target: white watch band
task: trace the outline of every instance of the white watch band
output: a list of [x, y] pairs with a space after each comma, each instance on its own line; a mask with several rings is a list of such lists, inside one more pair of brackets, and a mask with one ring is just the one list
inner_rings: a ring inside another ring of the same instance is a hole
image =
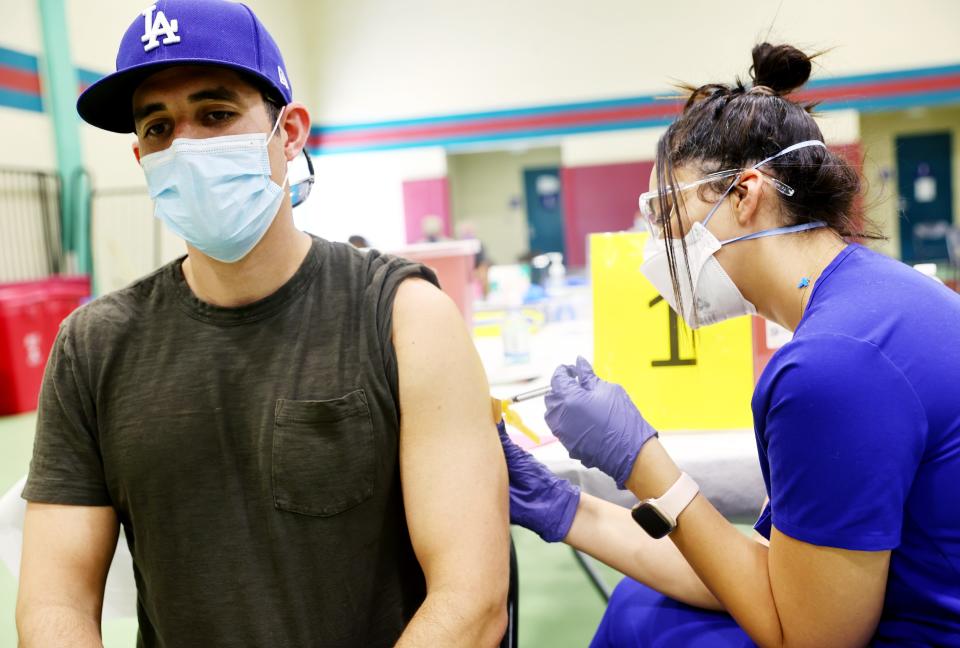
[[699, 492], [699, 487], [695, 480], [683, 471], [680, 477], [668, 490], [664, 495], [651, 501], [661, 512], [669, 517], [675, 527], [679, 515], [686, 508]]

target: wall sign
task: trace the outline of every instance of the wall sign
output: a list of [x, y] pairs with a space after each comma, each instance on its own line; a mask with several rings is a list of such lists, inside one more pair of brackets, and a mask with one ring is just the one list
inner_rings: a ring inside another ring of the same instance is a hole
[[750, 401], [754, 384], [754, 367], [751, 317], [742, 317], [699, 329], [694, 343], [690, 330], [640, 272], [647, 233], [624, 232], [591, 235], [589, 245], [594, 301], [595, 370], [601, 378], [622, 384], [650, 424], [662, 431], [752, 428]]

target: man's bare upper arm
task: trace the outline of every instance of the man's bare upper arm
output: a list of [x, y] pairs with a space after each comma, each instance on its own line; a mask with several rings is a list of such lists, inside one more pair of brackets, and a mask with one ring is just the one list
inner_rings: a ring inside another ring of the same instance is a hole
[[18, 603], [18, 617], [36, 608], [49, 606], [70, 607], [99, 621], [102, 608], [105, 581], [114, 553], [118, 536], [119, 525], [114, 508], [38, 503], [28, 502], [25, 518]]
[[505, 590], [508, 563], [509, 523], [505, 461], [491, 415], [489, 389], [484, 371], [462, 318], [450, 299], [433, 286], [419, 279], [402, 282], [394, 303], [393, 338], [398, 360], [401, 414], [400, 465], [406, 512], [413, 545], [431, 588], [451, 585], [491, 587], [494, 591]]

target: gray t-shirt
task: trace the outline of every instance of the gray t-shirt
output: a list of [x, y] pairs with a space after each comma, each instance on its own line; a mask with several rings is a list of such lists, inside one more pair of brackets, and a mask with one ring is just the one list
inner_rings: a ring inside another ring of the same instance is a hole
[[101, 298], [75, 312], [63, 323], [44, 376], [32, 464], [23, 496], [30, 501], [115, 507], [134, 559], [141, 646], [387, 646], [393, 644], [425, 597], [424, 577], [412, 549], [405, 520], [398, 465], [399, 407], [396, 356], [391, 342], [393, 297], [404, 278], [421, 277], [437, 283], [431, 271], [407, 261], [317, 239], [296, 274], [274, 294], [242, 308], [220, 308], [197, 300], [183, 278], [180, 259], [124, 289]]

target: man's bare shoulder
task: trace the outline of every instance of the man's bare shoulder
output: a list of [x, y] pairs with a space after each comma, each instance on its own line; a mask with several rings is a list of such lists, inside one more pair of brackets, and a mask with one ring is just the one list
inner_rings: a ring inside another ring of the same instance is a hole
[[398, 314], [402, 312], [407, 318], [420, 319], [434, 317], [453, 317], [462, 320], [459, 311], [451, 298], [434, 284], [420, 276], [411, 276], [401, 282], [397, 289], [394, 305], [394, 311]]
[[178, 259], [120, 289], [104, 294], [79, 307], [64, 320], [61, 327], [75, 344], [94, 343], [98, 346], [129, 335], [142, 323], [151, 321], [157, 309], [163, 308], [173, 300], [173, 273], [178, 271], [180, 259]]

